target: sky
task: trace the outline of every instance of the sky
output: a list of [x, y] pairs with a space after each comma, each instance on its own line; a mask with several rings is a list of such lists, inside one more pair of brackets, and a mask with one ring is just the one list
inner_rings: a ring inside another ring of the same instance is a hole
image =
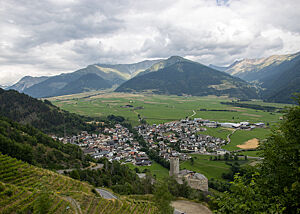
[[0, 0], [0, 85], [10, 85], [27, 75], [33, 76], [54, 75], [62, 73], [71, 72], [95, 63], [132, 63], [148, 59], [167, 58], [174, 55], [178, 55], [207, 65], [212, 64], [223, 66], [231, 64], [237, 59], [266, 57], [272, 55], [294, 53], [300, 51], [300, 0], [173, 0], [42, 0], [38, 1], [26, 0]]

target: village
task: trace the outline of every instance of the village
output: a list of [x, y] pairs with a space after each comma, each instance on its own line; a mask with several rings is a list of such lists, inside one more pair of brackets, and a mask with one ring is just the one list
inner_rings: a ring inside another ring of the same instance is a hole
[[[220, 123], [199, 118], [191, 120], [187, 118], [179, 121], [175, 121], [157, 125], [155, 124], [151, 125], [145, 124], [135, 127], [135, 129], [140, 136], [142, 136], [145, 141], [149, 146], [150, 149], [156, 150], [159, 152], [159, 156], [166, 160], [170, 160], [170, 157], [177, 157], [181, 160], [186, 160], [190, 158], [188, 153], [213, 154], [222, 155], [229, 152], [220, 148], [224, 145], [226, 145], [227, 141], [223, 139], [203, 134], [201, 132], [206, 131], [206, 127], [215, 128], [220, 126], [223, 127], [237, 129], [245, 129], [250, 130], [257, 127], [264, 127], [264, 123], [249, 124], [249, 122], [231, 123]], [[60, 140], [66, 143], [78, 144], [82, 149], [84, 153], [89, 155], [94, 158], [98, 159], [103, 157], [107, 158], [110, 162], [115, 160], [125, 163], [131, 163], [138, 166], [150, 166], [152, 163], [147, 154], [141, 150], [141, 146], [132, 133], [125, 127], [120, 124], [116, 124], [113, 128], [104, 128], [104, 130], [97, 134], [91, 134], [85, 131], [81, 132], [79, 135], [65, 138], [60, 138]]]

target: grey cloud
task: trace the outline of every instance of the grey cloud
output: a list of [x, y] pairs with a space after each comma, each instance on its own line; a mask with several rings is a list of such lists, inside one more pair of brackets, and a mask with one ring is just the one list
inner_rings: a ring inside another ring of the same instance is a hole
[[227, 65], [240, 58], [251, 58], [296, 51], [300, 49], [299, 1], [289, 0], [285, 1], [259, 0], [248, 1], [246, 0], [232, 1], [222, 0], [218, 1], [202, 0], [185, 1], [181, 0], [147, 0], [143, 1], [129, 0], [108, 1], [100, 0], [81, 0], [67, 1], [55, 0], [41, 1], [19, 0], [3, 0], [0, 4], [0, 28], [4, 30], [0, 31], [0, 84], [3, 82], [12, 81], [14, 71], [18, 75], [44, 75], [71, 71], [95, 63], [129, 63], [150, 58], [164, 58], [174, 55], [186, 56], [197, 61], [207, 64]]

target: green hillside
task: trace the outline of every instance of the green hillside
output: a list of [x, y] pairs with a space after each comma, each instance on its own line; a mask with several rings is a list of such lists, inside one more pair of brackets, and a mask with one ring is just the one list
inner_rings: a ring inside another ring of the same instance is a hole
[[[257, 98], [256, 90], [252, 86], [240, 79], [229, 75], [223, 72], [217, 71], [201, 64], [180, 58], [169, 66], [165, 67], [161, 69], [144, 74], [131, 79], [124, 83], [115, 90], [118, 92], [136, 92], [151, 91], [158, 94], [170, 94], [181, 95], [185, 94], [189, 95], [198, 96], [215, 95], [219, 96], [226, 95], [230, 97], [235, 97], [244, 99]], [[173, 60], [177, 59], [173, 57], [167, 60], [175, 61]]]
[[89, 161], [83, 154], [82, 150], [78, 146], [70, 144], [64, 144], [60, 142], [54, 140], [45, 134], [31, 126], [25, 126], [0, 116], [0, 152], [3, 154], [7, 154], [11, 156], [27, 162], [32, 164], [38, 166], [51, 169], [58, 169], [80, 167], [85, 167], [89, 165]]
[[263, 93], [263, 96], [266, 101], [271, 102], [292, 103], [296, 102], [291, 98], [294, 93], [300, 93], [300, 55], [290, 61], [286, 61], [282, 63], [276, 67], [272, 70], [273, 73], [274, 74], [261, 79], [262, 87], [266, 89]]
[[105, 80], [96, 74], [90, 73], [88, 73], [73, 81], [69, 83], [64, 87], [56, 93], [56, 96], [64, 95], [69, 94], [79, 93], [92, 90], [97, 90], [104, 89], [112, 87], [112, 84], [109, 82]]
[[96, 213], [120, 213], [124, 214], [135, 213], [157, 213], [156, 208], [152, 202], [141, 200], [136, 200], [124, 197], [116, 200], [108, 200], [101, 198], [89, 184], [75, 180], [65, 176], [60, 175], [54, 172], [32, 166], [21, 161], [19, 161], [8, 156], [0, 154], [0, 213], [6, 214], [11, 213]]
[[48, 134], [60, 135], [61, 137], [64, 133], [64, 128], [67, 135], [75, 134], [83, 130], [90, 131], [94, 130], [95, 126], [85, 123], [91, 120], [91, 118], [81, 116], [64, 111], [53, 105], [48, 101], [45, 100], [44, 102], [31, 97], [13, 90], [7, 90], [0, 89], [0, 115], [21, 123], [22, 124], [28, 124], [33, 126]]

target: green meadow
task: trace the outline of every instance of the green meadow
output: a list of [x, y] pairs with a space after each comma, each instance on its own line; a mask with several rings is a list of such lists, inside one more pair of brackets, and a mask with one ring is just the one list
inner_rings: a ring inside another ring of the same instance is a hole
[[[210, 156], [214, 158], [214, 156], [204, 155], [195, 154], [191, 154], [191, 155], [194, 159], [194, 163], [193, 163], [189, 160], [185, 161], [180, 164], [180, 169], [186, 169], [194, 171], [205, 175], [208, 179], [213, 178], [221, 179], [222, 173], [224, 173], [228, 171], [230, 167], [230, 166], [225, 163], [225, 161], [216, 161], [210, 160]], [[236, 161], [241, 165], [247, 164], [250, 162], [249, 160], [245, 161], [244, 158], [239, 158], [239, 161]]]
[[240, 148], [237, 147], [237, 145], [240, 145], [251, 139], [256, 138], [260, 141], [261, 141], [267, 138], [271, 132], [270, 129], [264, 128], [255, 128], [250, 131], [246, 130], [238, 130], [230, 137], [231, 141], [230, 143], [222, 147], [225, 149], [229, 151], [232, 151], [240, 149]]
[[[181, 119], [191, 115], [194, 118], [199, 118], [208, 119], [213, 121], [226, 122], [239, 122], [243, 121], [268, 123], [271, 125], [278, 123], [281, 113], [275, 113], [252, 109], [235, 107], [221, 104], [220, 102], [227, 102], [232, 100], [225, 97], [217, 97], [213, 96], [201, 97], [168, 96], [164, 95], [144, 94], [109, 93], [93, 92], [49, 98], [52, 103], [68, 111], [88, 116], [106, 116], [111, 114], [123, 116], [127, 119], [134, 125], [138, 125], [138, 114], [150, 124], [157, 124]], [[283, 104], [264, 103], [264, 105], [283, 107]], [[213, 110], [234, 110], [234, 112], [230, 111], [210, 111]], [[124, 107], [126, 105], [134, 106], [128, 108]], [[257, 105], [261, 101], [254, 101]], [[207, 109], [207, 111], [200, 111], [200, 109]], [[193, 111], [195, 111], [196, 115], [193, 115]]]
[[155, 162], [153, 162], [151, 166], [136, 166], [131, 163], [128, 163], [127, 166], [132, 169], [138, 168], [140, 173], [144, 173], [142, 172], [146, 169], [150, 171], [152, 175], [158, 179], [159, 180], [163, 179], [163, 178], [168, 176], [169, 175], [169, 171], [165, 168], [163, 167], [159, 164]]

